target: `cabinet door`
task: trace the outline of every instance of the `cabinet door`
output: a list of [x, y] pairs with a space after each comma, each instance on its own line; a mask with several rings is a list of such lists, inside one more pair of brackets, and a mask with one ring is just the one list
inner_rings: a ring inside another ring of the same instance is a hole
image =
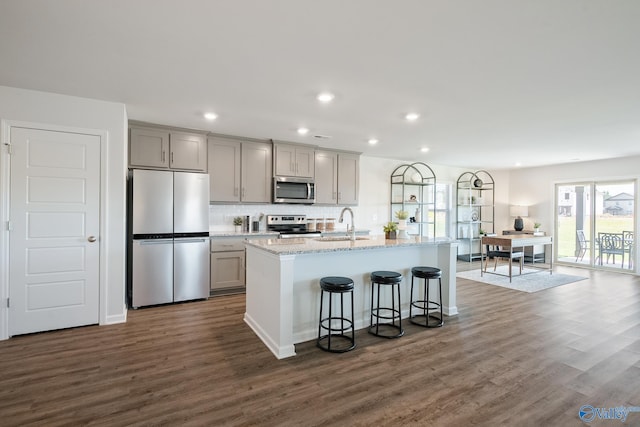
[[226, 252], [212, 252], [210, 256], [210, 290], [216, 290], [230, 288], [245, 287], [245, 251], [228, 251]]
[[159, 130], [140, 128], [131, 128], [130, 133], [129, 156], [129, 164], [134, 167], [137, 166], [159, 168], [167, 168], [169, 165], [169, 132]]
[[241, 155], [241, 142], [239, 141], [216, 138], [209, 138], [208, 143], [208, 168], [210, 183], [210, 201], [215, 202], [240, 202]]
[[170, 167], [174, 169], [182, 169], [189, 170], [206, 171], [207, 165], [207, 145], [203, 135], [183, 133], [176, 133], [172, 132], [170, 135]]
[[338, 154], [338, 172], [337, 176], [338, 186], [338, 204], [343, 205], [358, 205], [359, 179], [359, 156], [350, 154]]
[[277, 144], [275, 147], [274, 160], [275, 168], [275, 175], [282, 176], [296, 176], [295, 171], [296, 158], [296, 154], [295, 147], [290, 145]]
[[242, 159], [241, 174], [241, 200], [244, 202], [250, 202], [271, 203], [272, 163], [272, 149], [270, 144], [243, 142], [241, 155]]
[[315, 154], [315, 191], [317, 204], [336, 204], [337, 200], [338, 182], [337, 183], [338, 172], [337, 165], [338, 157], [336, 153], [324, 151], [317, 151]]
[[305, 177], [314, 178], [315, 173], [315, 169], [314, 150], [304, 147], [297, 147], [295, 151], [295, 172], [296, 176], [301, 177]]

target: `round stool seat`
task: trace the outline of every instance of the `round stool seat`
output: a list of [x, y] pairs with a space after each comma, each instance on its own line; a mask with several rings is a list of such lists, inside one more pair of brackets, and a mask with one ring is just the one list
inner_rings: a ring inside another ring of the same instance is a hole
[[414, 276], [425, 279], [436, 279], [441, 277], [442, 273], [441, 269], [433, 267], [419, 266], [421, 267], [413, 267], [411, 271]]
[[350, 291], [354, 289], [354, 283], [352, 279], [346, 277], [334, 276], [328, 276], [320, 279], [320, 285], [322, 290], [329, 292], [345, 292]]
[[396, 284], [401, 282], [403, 278], [401, 273], [390, 271], [375, 271], [371, 273], [371, 281], [380, 284]]

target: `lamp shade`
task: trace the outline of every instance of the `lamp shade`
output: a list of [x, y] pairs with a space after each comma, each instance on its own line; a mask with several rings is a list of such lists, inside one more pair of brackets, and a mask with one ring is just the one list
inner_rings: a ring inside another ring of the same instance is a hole
[[515, 217], [527, 217], [528, 215], [528, 207], [526, 206], [517, 205], [513, 205], [511, 206], [510, 207], [510, 216]]

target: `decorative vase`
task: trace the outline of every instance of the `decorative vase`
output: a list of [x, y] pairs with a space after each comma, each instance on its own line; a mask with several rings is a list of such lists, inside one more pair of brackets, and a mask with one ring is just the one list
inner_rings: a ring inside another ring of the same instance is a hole
[[523, 219], [522, 218], [518, 216], [515, 220], [514, 223], [514, 229], [517, 231], [522, 231], [524, 227]]
[[385, 239], [396, 239], [396, 231], [391, 231], [389, 232], [385, 232]]
[[397, 238], [400, 239], [408, 239], [409, 237], [406, 231], [407, 225], [407, 220], [405, 219], [399, 219], [398, 222], [398, 229]]
[[240, 225], [235, 225], [234, 228], [235, 226], [235, 231], [236, 233], [240, 233], [241, 231], [242, 226]]

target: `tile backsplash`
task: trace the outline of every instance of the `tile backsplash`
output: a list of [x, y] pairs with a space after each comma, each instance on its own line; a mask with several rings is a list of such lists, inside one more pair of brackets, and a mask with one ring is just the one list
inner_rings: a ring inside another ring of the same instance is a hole
[[[303, 214], [310, 218], [335, 218], [336, 220], [336, 230], [344, 229], [346, 231], [348, 217], [345, 217], [345, 223], [341, 224], [337, 223], [342, 207], [286, 204], [226, 205], [209, 204], [209, 226], [211, 231], [234, 231], [233, 218], [237, 216], [251, 216], [253, 220], [257, 219], [261, 213], [265, 215], [296, 215]], [[266, 217], [260, 223], [260, 231], [266, 230]]]

